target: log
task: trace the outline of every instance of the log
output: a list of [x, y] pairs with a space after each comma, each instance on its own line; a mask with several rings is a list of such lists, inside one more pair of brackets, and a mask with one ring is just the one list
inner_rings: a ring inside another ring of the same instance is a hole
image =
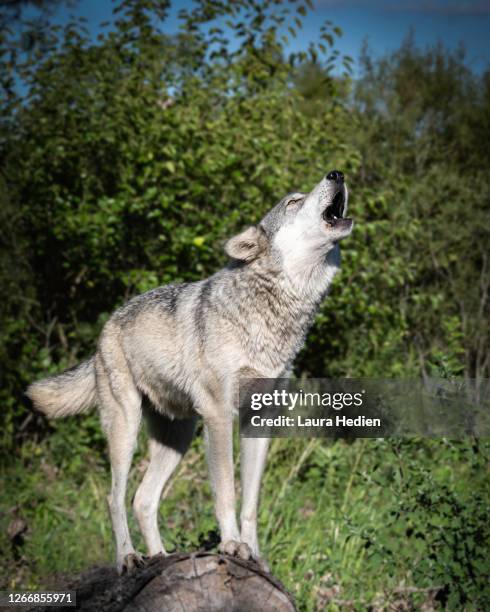
[[[230, 556], [205, 552], [171, 554], [167, 557], [157, 556], [149, 560], [143, 568], [136, 569], [125, 575], [119, 577], [113, 567], [99, 567], [88, 570], [76, 578], [56, 587], [66, 590], [75, 590], [77, 595], [77, 610], [104, 612], [263, 612], [295, 612], [296, 608], [292, 597], [278, 580], [252, 560], [246, 561]], [[72, 610], [76, 608], [62, 607], [44, 608], [31, 608], [31, 612]]]

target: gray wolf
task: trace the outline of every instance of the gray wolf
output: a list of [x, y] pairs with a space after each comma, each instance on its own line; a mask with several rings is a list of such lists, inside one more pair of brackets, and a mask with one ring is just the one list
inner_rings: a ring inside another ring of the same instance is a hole
[[[134, 298], [114, 312], [103, 328], [94, 355], [76, 368], [31, 384], [26, 392], [36, 407], [51, 418], [81, 413], [97, 404], [108, 443], [113, 483], [108, 500], [116, 544], [117, 567], [120, 573], [142, 563], [132, 544], [125, 507], [126, 485], [142, 415], [148, 419], [150, 463], [134, 498], [134, 510], [150, 556], [165, 552], [156, 520], [161, 492], [190, 444], [197, 416], [203, 418], [207, 458], [221, 538], [220, 551], [245, 558], [258, 557], [257, 514], [260, 483], [266, 460], [268, 439], [241, 439], [241, 473], [242, 487], [241, 530], [236, 520], [232, 444], [232, 426], [240, 378], [285, 378], [340, 264], [339, 241], [351, 233], [353, 221], [345, 217], [348, 195], [342, 172], [331, 171], [308, 193], [289, 193], [255, 226], [246, 229], [226, 242], [225, 251], [231, 260], [227, 266], [204, 281], [158, 287]], [[143, 397], [149, 398], [152, 410], [142, 409]]]

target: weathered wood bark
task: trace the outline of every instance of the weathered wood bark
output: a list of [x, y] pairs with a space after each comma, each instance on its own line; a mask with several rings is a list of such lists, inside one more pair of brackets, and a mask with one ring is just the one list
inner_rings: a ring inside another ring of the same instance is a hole
[[[291, 596], [277, 579], [263, 570], [253, 561], [244, 561], [230, 556], [202, 552], [186, 554], [174, 554], [167, 557], [155, 557], [143, 568], [119, 577], [113, 567], [92, 568], [74, 580], [62, 585], [64, 589], [77, 590], [77, 609], [93, 612], [274, 612], [293, 612], [297, 609]], [[71, 610], [75, 608], [57, 608], [51, 610], [58, 612], [62, 609]]]

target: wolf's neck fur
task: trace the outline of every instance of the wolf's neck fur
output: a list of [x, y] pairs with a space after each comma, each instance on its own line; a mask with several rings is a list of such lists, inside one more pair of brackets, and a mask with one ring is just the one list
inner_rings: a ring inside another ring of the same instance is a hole
[[286, 282], [296, 291], [303, 295], [306, 301], [313, 300], [314, 302], [321, 301], [326, 294], [336, 273], [337, 273], [340, 267], [340, 249], [338, 244], [326, 255], [320, 255], [316, 264], [312, 266], [310, 262], [305, 265], [297, 265], [293, 267], [285, 269]]
[[228, 282], [223, 285], [220, 297], [221, 306], [226, 312], [226, 318], [239, 330], [240, 342], [245, 350], [255, 362], [260, 359], [266, 369], [275, 371], [285, 367], [292, 361], [302, 345], [306, 334], [340, 264], [339, 250], [338, 245], [316, 266], [303, 274], [290, 275], [282, 267], [267, 260], [249, 265], [228, 268], [226, 272]]
[[[316, 310], [328, 291], [332, 281], [340, 266], [340, 250], [337, 244], [329, 253], [318, 258], [317, 263], [312, 266], [310, 260], [309, 265], [288, 267], [282, 262], [278, 264], [267, 260], [259, 262], [257, 266], [252, 265], [247, 268], [247, 282], [250, 281], [249, 290], [256, 293], [256, 298], [260, 301], [265, 288], [287, 309], [292, 306], [296, 315], [296, 303], [301, 311], [305, 314], [313, 309], [315, 314]], [[270, 279], [267, 283], [265, 279]]]

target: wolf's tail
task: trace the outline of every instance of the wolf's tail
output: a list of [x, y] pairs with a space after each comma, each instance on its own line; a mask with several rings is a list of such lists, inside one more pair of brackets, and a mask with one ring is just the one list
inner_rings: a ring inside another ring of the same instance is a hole
[[35, 382], [28, 387], [26, 394], [32, 401], [35, 407], [52, 419], [85, 412], [94, 405], [96, 400], [96, 389], [94, 359], [93, 357], [86, 361], [57, 375]]

